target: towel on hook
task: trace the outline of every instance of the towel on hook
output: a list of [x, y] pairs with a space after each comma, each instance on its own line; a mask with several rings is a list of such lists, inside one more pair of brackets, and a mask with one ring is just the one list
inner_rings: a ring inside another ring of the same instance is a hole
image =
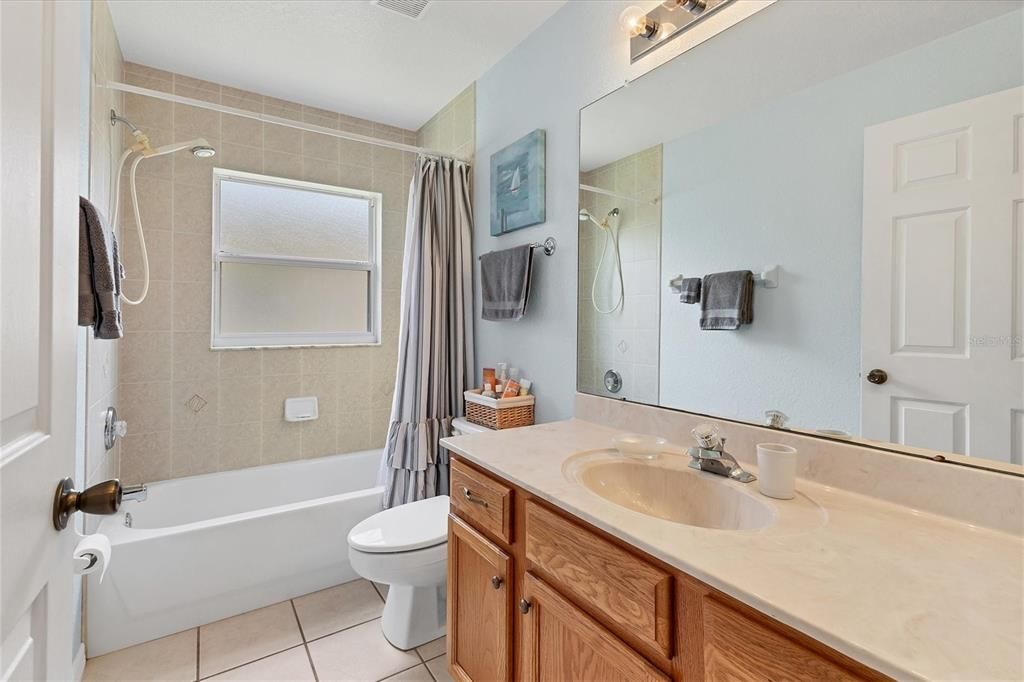
[[680, 302], [687, 304], [694, 304], [700, 301], [701, 296], [702, 282], [701, 278], [696, 277], [682, 279], [679, 286], [680, 294]]
[[484, 320], [499, 321], [520, 319], [525, 315], [529, 299], [532, 270], [533, 248], [528, 244], [509, 249], [486, 253], [481, 256], [482, 316]]
[[114, 234], [105, 229], [99, 213], [92, 203], [80, 196], [78, 325], [93, 327], [95, 337], [102, 339], [117, 339], [123, 337], [123, 329], [120, 306], [121, 282], [122, 275], [116, 238]]
[[700, 330], [737, 330], [741, 325], [753, 323], [753, 298], [754, 278], [750, 270], [709, 274], [705, 276], [702, 283], [700, 326]]

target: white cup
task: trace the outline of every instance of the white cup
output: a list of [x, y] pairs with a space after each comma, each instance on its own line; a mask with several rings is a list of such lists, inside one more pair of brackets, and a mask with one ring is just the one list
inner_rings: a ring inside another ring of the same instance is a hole
[[795, 495], [795, 486], [797, 455], [797, 449], [786, 445], [770, 443], [757, 444], [758, 479], [759, 489], [762, 494], [776, 499], [792, 499]]

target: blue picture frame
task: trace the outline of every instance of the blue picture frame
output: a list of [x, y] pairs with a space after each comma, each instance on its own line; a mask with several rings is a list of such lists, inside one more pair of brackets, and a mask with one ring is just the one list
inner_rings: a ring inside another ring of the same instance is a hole
[[492, 155], [490, 161], [490, 235], [496, 236], [546, 221], [545, 172], [545, 130], [537, 129]]

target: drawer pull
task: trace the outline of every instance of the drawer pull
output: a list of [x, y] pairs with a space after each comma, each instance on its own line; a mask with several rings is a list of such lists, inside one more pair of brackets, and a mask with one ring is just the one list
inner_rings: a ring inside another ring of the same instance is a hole
[[470, 502], [487, 508], [488, 504], [486, 500], [477, 496], [470, 491], [467, 487], [463, 487], [463, 493], [466, 500]]
[[493, 588], [496, 590], [500, 589], [504, 581], [502, 577], [498, 576], [493, 576], [490, 581]]
[[532, 606], [531, 602], [524, 598], [520, 600], [519, 605], [519, 609], [522, 614], [527, 614], [530, 610]]

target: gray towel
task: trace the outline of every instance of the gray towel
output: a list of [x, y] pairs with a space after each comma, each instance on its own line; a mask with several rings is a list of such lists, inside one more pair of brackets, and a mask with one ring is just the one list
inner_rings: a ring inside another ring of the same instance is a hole
[[700, 301], [701, 295], [702, 281], [700, 277], [682, 278], [680, 285], [680, 302], [687, 304], [694, 304]]
[[120, 307], [120, 280], [123, 275], [120, 263], [116, 237], [105, 229], [98, 211], [86, 198], [80, 196], [79, 268], [78, 322], [80, 326], [92, 326], [97, 339], [117, 339], [123, 337], [123, 330]]
[[704, 277], [702, 284], [700, 330], [734, 330], [745, 324], [750, 324], [753, 320], [753, 293], [754, 283], [752, 271], [732, 271], [711, 274]]
[[521, 319], [526, 313], [529, 298], [532, 267], [533, 249], [529, 244], [509, 249], [483, 254], [481, 258], [482, 316], [484, 320], [500, 321]]

